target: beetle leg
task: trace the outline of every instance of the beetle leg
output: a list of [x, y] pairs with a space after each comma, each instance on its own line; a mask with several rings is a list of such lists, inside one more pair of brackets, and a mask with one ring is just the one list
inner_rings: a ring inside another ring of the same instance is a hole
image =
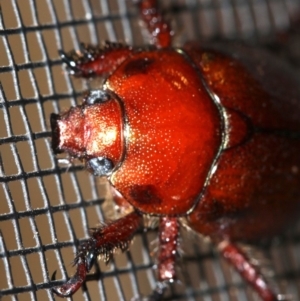
[[176, 279], [176, 268], [175, 270], [178, 244], [179, 228], [179, 223], [176, 217], [167, 217], [161, 217], [159, 223], [159, 240], [158, 261], [157, 265], [158, 277], [158, 282], [156, 288], [148, 298], [147, 300], [152, 301], [160, 300], [164, 292], [167, 287], [167, 283], [173, 283]]
[[80, 51], [70, 51], [68, 54], [63, 51], [59, 51], [60, 56], [62, 60], [67, 66], [68, 72], [72, 75], [79, 77], [83, 77], [104, 76], [113, 72], [132, 52], [132, 48], [123, 44], [117, 43], [106, 42], [104, 47], [94, 46], [82, 43], [80, 45]]
[[161, 282], [173, 282], [176, 277], [175, 264], [177, 253], [178, 242], [179, 228], [179, 223], [177, 217], [166, 217], [160, 217], [159, 232], [159, 242], [158, 265], [158, 280]]
[[173, 283], [176, 279], [176, 271], [175, 269], [178, 244], [179, 228], [179, 223], [178, 218], [165, 216], [160, 218], [159, 223], [159, 246], [157, 264], [158, 277], [158, 281], [156, 287], [150, 295], [146, 297], [139, 297], [131, 299], [131, 301], [158, 301], [162, 300], [162, 296], [167, 288], [169, 283]]
[[[86, 277], [86, 275], [90, 270], [95, 260], [99, 256], [107, 263], [109, 262], [116, 249], [120, 249], [123, 251], [127, 250], [129, 244], [137, 230], [142, 224], [142, 215], [136, 211], [135, 211], [122, 218], [93, 230], [91, 237], [89, 240], [81, 245], [78, 253], [74, 261], [77, 266], [76, 274], [63, 285], [52, 288], [52, 291], [56, 294], [62, 297], [67, 297], [72, 295], [79, 289]], [[55, 272], [52, 277], [53, 281], [55, 278]]]
[[234, 244], [227, 241], [223, 241], [218, 246], [223, 256], [240, 274], [255, 290], [261, 298], [265, 301], [277, 301], [279, 300], [277, 296], [271, 289], [268, 284], [266, 280], [256, 266], [251, 263], [247, 255], [239, 248]]
[[160, 48], [169, 47], [171, 46], [173, 32], [168, 22], [167, 23], [158, 9], [156, 0], [135, 0], [139, 9], [141, 18], [145, 23], [150, 34], [152, 38], [152, 44]]

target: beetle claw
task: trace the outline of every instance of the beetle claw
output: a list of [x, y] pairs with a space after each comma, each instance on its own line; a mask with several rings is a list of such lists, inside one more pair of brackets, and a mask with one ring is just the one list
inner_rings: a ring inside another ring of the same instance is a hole
[[[52, 292], [61, 297], [68, 297], [72, 295], [80, 288], [82, 284], [85, 280], [87, 272], [87, 270], [85, 262], [80, 259], [79, 258], [79, 262], [78, 262], [76, 274], [72, 277], [64, 284], [60, 286], [58, 286], [51, 288]], [[53, 282], [56, 278], [56, 270], [52, 275], [51, 279]]]
[[158, 301], [162, 300], [162, 296], [163, 296], [167, 287], [168, 286], [166, 282], [158, 282], [155, 289], [153, 291], [150, 295], [146, 297], [140, 296], [132, 298], [130, 301]]
[[152, 293], [148, 298], [149, 301], [157, 301], [161, 300], [163, 295], [166, 290], [167, 286], [165, 282], [158, 282], [155, 289]]
[[55, 281], [56, 280], [56, 276], [57, 270], [55, 270], [52, 275], [51, 277], [51, 281]]

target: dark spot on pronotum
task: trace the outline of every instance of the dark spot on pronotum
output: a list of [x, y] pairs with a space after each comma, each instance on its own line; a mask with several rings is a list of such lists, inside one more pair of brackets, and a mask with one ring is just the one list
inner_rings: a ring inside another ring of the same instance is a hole
[[149, 68], [154, 61], [153, 59], [145, 58], [138, 58], [140, 59], [132, 60], [125, 66], [124, 71], [125, 76], [128, 77], [139, 74], [147, 74], [149, 69]]
[[150, 204], [159, 204], [162, 202], [158, 195], [157, 191], [156, 190], [154, 186], [148, 185], [140, 186], [136, 185], [131, 188], [130, 194], [132, 198], [140, 202]]

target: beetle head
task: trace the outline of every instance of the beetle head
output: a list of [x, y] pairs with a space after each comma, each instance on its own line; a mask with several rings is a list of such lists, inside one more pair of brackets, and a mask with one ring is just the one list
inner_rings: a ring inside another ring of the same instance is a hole
[[101, 90], [90, 91], [84, 99], [83, 104], [72, 108], [68, 111], [60, 115], [55, 114], [51, 114], [52, 141], [52, 147], [55, 153], [67, 152], [71, 157], [78, 158], [82, 160], [86, 160], [87, 168], [92, 171], [95, 175], [108, 175], [111, 171], [120, 161], [123, 153], [122, 116], [122, 110], [117, 100], [112, 96]]

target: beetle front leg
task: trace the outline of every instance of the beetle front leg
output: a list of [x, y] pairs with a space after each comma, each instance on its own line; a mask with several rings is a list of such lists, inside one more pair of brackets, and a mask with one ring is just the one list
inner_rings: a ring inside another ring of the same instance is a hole
[[68, 72], [72, 75], [79, 77], [87, 77], [104, 76], [112, 73], [132, 52], [132, 48], [128, 46], [118, 43], [106, 42], [103, 47], [89, 45], [87, 44], [81, 43], [79, 52], [74, 50], [67, 53], [63, 51], [59, 51], [60, 56], [62, 60], [67, 66]]
[[156, 287], [152, 294], [148, 298], [149, 301], [156, 301], [160, 300], [166, 289], [169, 283], [173, 283], [176, 279], [176, 261], [178, 245], [179, 231], [179, 223], [178, 218], [174, 217], [169, 217], [161, 217], [159, 223], [159, 244], [157, 268], [158, 278], [158, 282]]
[[158, 263], [158, 280], [161, 282], [172, 282], [176, 279], [176, 275], [175, 266], [177, 253], [178, 243], [179, 229], [179, 225], [178, 218], [172, 217], [161, 217], [159, 227], [159, 240]]
[[145, 297], [137, 297], [130, 300], [133, 301], [158, 301], [162, 300], [162, 297], [169, 284], [174, 282], [176, 279], [176, 268], [175, 270], [178, 245], [179, 229], [179, 223], [178, 218], [174, 217], [167, 217], [161, 217], [159, 221], [159, 245], [157, 263], [157, 267], [158, 281], [154, 290], [149, 296]]
[[[120, 249], [123, 251], [127, 250], [130, 242], [136, 232], [142, 224], [143, 219], [141, 214], [135, 211], [119, 219], [104, 226], [94, 229], [91, 238], [86, 242], [81, 245], [78, 253], [74, 261], [77, 266], [76, 274], [63, 285], [52, 288], [52, 291], [59, 296], [66, 297], [73, 295], [81, 286], [97, 257], [104, 260], [104, 262], [108, 263], [116, 249]], [[52, 277], [52, 281], [55, 279], [55, 272]]]
[[234, 244], [227, 241], [223, 241], [218, 246], [221, 253], [226, 260], [235, 268], [248, 284], [250, 284], [262, 299], [264, 301], [277, 301], [279, 300], [277, 296], [271, 289], [268, 284], [266, 280], [261, 273], [258, 268], [251, 263], [247, 255], [239, 248]]

